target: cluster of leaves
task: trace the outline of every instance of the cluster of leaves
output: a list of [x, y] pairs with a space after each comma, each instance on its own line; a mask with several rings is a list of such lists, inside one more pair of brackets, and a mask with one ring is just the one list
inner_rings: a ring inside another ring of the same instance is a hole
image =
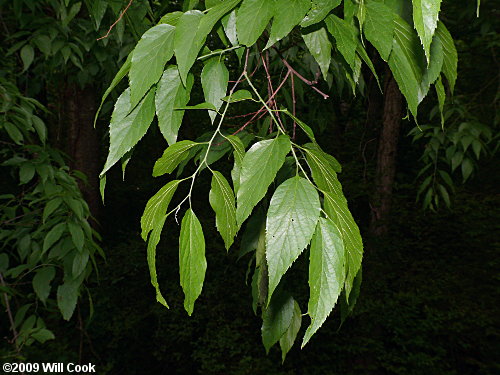
[[[340, 74], [355, 88], [363, 83], [360, 78], [362, 60], [376, 74], [374, 67], [363, 45], [363, 35], [388, 63], [415, 118], [420, 103], [434, 83], [442, 107], [445, 95], [441, 74], [445, 76], [452, 92], [455, 83], [457, 58], [452, 38], [445, 27], [438, 19], [440, 0], [413, 1], [413, 18], [406, 18], [406, 2], [360, 1], [345, 0], [343, 4], [344, 18], [339, 18], [337, 8], [342, 1], [205, 0], [206, 11], [190, 10], [166, 14], [157, 25], [146, 31], [104, 95], [103, 102], [115, 86], [128, 74], [129, 86], [116, 101], [110, 125], [110, 150], [100, 178], [103, 190], [106, 172], [120, 160], [124, 169], [133, 148], [147, 132], [156, 115], [159, 128], [169, 146], [153, 167], [153, 176], [157, 177], [177, 171], [177, 179], [170, 181], [149, 200], [141, 220], [143, 240], [148, 240], [148, 263], [158, 302], [168, 306], [158, 286], [155, 262], [156, 248], [167, 217], [178, 212], [185, 204], [189, 206], [182, 219], [179, 243], [180, 282], [185, 294], [184, 307], [190, 316], [202, 289], [207, 267], [203, 229], [191, 205], [195, 181], [201, 172], [207, 169], [213, 174], [209, 202], [215, 213], [217, 227], [228, 250], [246, 220], [246, 250], [253, 252], [255, 263], [252, 285], [255, 311], [260, 305], [263, 320], [262, 335], [266, 350], [279, 341], [284, 356], [293, 344], [301, 324], [302, 313], [299, 305], [285, 290], [284, 275], [303, 251], [309, 247], [309, 277], [310, 295], [307, 312], [311, 320], [302, 343], [306, 344], [330, 314], [340, 296], [346, 312], [352, 309], [357, 293], [363, 249], [359, 230], [350, 212], [337, 175], [342, 169], [334, 157], [324, 152], [317, 143], [312, 129], [295, 116], [295, 106], [289, 110], [277, 104], [277, 93], [289, 77], [297, 77], [324, 96], [329, 97], [293, 69], [276, 47], [297, 27], [315, 68], [325, 79]], [[213, 129], [195, 140], [177, 140], [185, 110], [208, 110]], [[226, 123], [229, 105], [243, 100], [259, 103], [258, 115], [267, 117], [267, 125], [256, 129], [250, 120], [242, 126]], [[274, 59], [281, 59], [288, 72], [276, 90], [268, 73], [267, 51], [275, 49]], [[198, 60], [203, 62], [201, 81], [205, 102], [188, 106], [196, 78], [192, 68]], [[261, 60], [268, 77], [268, 98], [255, 87], [249, 65], [258, 68]], [[234, 79], [231, 89], [224, 54], [233, 50], [242, 63], [242, 74]], [[213, 169], [213, 164], [226, 154], [233, 152], [234, 166], [231, 173], [232, 187], [222, 173]], [[174, 207], [169, 207], [178, 186], [188, 181], [189, 193]], [[206, 40], [213, 29], [227, 48], [211, 51]], [[295, 142], [295, 129], [298, 125], [310, 142], [300, 145]], [[191, 159], [195, 165], [193, 175], [179, 178]], [[263, 38], [267, 44], [263, 51], [258, 46]], [[332, 60], [333, 46], [339, 51]]]
[[[36, 1], [14, 0], [12, 1], [0, 1], [0, 5], [12, 17], [10, 26], [16, 26], [16, 31], [5, 34], [5, 42], [9, 47], [5, 55], [9, 57], [18, 53], [23, 65], [21, 73], [30, 72], [47, 79], [47, 75], [72, 73], [71, 79], [83, 86], [93, 83], [104, 72], [111, 74], [115, 72], [114, 64], [110, 63], [109, 49], [111, 46], [118, 50], [116, 58], [119, 62], [128, 54], [137, 38], [150, 26], [145, 16], [152, 11], [148, 2], [138, 2], [131, 5], [131, 12], [126, 15], [126, 25], [138, 36], [134, 37], [131, 32], [125, 32], [125, 22], [117, 23], [113, 34], [101, 40], [96, 40], [102, 24], [112, 20], [119, 16], [123, 6], [122, 1], [116, 0], [99, 1], [53, 0]], [[40, 84], [40, 79], [34, 84]]]
[[418, 178], [424, 176], [418, 191], [417, 199], [422, 199], [423, 207], [434, 210], [438, 208], [442, 200], [448, 209], [451, 204], [450, 197], [454, 191], [456, 185], [452, 176], [453, 172], [460, 171], [462, 184], [466, 182], [477, 168], [477, 163], [481, 156], [488, 156], [494, 154], [498, 145], [498, 140], [494, 149], [490, 147], [498, 137], [494, 137], [490, 127], [482, 123], [465, 108], [459, 101], [455, 100], [453, 104], [446, 108], [443, 113], [447, 125], [444, 129], [438, 125], [424, 125], [414, 128], [410, 133], [413, 137], [413, 141], [425, 140], [426, 144], [421, 160], [424, 165], [418, 174]]
[[1, 165], [9, 171], [13, 181], [17, 181], [22, 190], [17, 194], [1, 194], [0, 221], [2, 225], [0, 232], [0, 267], [2, 303], [9, 316], [14, 345], [18, 355], [24, 345], [31, 345], [35, 340], [42, 343], [55, 337], [45, 326], [43, 315], [58, 309], [64, 319], [69, 320], [73, 314], [85, 279], [89, 278], [95, 268], [95, 253], [104, 254], [96, 242], [100, 235], [89, 225], [89, 209], [78, 188], [77, 178], [84, 178], [76, 172], [70, 173], [61, 153], [45, 145], [47, 131], [46, 124], [35, 113], [46, 110], [38, 101], [22, 96], [14, 84], [2, 78], [0, 82], [0, 134], [2, 145], [0, 153], [5, 160]]

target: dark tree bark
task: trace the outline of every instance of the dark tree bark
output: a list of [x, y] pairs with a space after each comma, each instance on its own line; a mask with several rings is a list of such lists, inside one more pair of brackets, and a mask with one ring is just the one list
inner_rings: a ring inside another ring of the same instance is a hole
[[99, 156], [100, 148], [98, 132], [94, 128], [93, 123], [96, 110], [96, 97], [94, 87], [87, 87], [81, 90], [76, 84], [68, 84], [63, 91], [64, 96], [62, 101], [63, 105], [61, 118], [67, 144], [63, 147], [70, 157], [70, 168], [83, 172], [87, 177], [87, 183], [81, 182], [79, 184], [83, 195], [89, 206], [90, 212], [98, 221], [102, 206], [100, 197], [99, 188], [100, 157]]
[[397, 149], [400, 131], [402, 114], [402, 95], [392, 74], [387, 67], [384, 88], [384, 103], [382, 119], [382, 129], [379, 137], [375, 183], [375, 189], [371, 204], [371, 211], [370, 234], [377, 236], [382, 236], [388, 232], [393, 188], [396, 169], [396, 165]]

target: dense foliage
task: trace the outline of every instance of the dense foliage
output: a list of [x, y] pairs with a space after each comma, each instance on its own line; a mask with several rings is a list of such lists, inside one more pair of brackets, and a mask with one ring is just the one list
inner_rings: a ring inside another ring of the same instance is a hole
[[[45, 0], [37, 3], [0, 1], [6, 58], [0, 67], [2, 183], [0, 276], [8, 345], [0, 351], [8, 356], [46, 362], [45, 348], [50, 348], [52, 361], [95, 358], [104, 373], [141, 373], [146, 363], [158, 371], [175, 367], [179, 373], [429, 373], [492, 373], [494, 348], [493, 289], [477, 308], [472, 307], [474, 288], [448, 293], [447, 287], [471, 283], [480, 272], [485, 284], [496, 266], [494, 227], [480, 225], [491, 222], [495, 198], [471, 185], [481, 176], [494, 187], [494, 174], [481, 173], [480, 164], [497, 157], [498, 76], [489, 81], [470, 78], [475, 65], [459, 59], [483, 51], [484, 69], [498, 67], [494, 51], [500, 43], [490, 15], [476, 19], [476, 4], [460, 9], [439, 0], [290, 1], [216, 0], [178, 2]], [[398, 158], [398, 174], [387, 182], [381, 154], [396, 163], [396, 155], [383, 149], [388, 121], [399, 124], [405, 112], [410, 138], [392, 137], [406, 148]], [[99, 125], [93, 132], [100, 135], [110, 116], [108, 157], [104, 160], [85, 149], [73, 152], [79, 138], [86, 142], [91, 138], [72, 124]], [[99, 203], [88, 191], [88, 185], [97, 184], [97, 173], [87, 169], [88, 179], [75, 169], [94, 159], [101, 161], [100, 192], [107, 205], [104, 213], [95, 210]], [[279, 343], [282, 361], [300, 335], [303, 347], [317, 331], [318, 337], [280, 368], [276, 347]], [[383, 189], [395, 203], [392, 216], [379, 215]], [[166, 312], [152, 305], [144, 277], [148, 275], [158, 302], [175, 308]], [[67, 336], [68, 325], [60, 321], [60, 313], [80, 330], [79, 345]], [[484, 268], [466, 250], [490, 243], [481, 254], [488, 260]], [[374, 221], [391, 223], [387, 238], [371, 228]], [[399, 111], [391, 83], [405, 100], [409, 110]], [[440, 213], [417, 213], [413, 203], [416, 197], [426, 208]], [[444, 222], [455, 222], [444, 237], [440, 235]], [[269, 357], [263, 358], [257, 344], [259, 335]], [[104, 92], [97, 114], [94, 93]], [[98, 243], [102, 232], [108, 263]], [[368, 249], [361, 269], [364, 241]], [[324, 323], [337, 304], [338, 313]], [[191, 318], [179, 314], [181, 304]], [[28, 348], [34, 341], [45, 343], [41, 346]], [[466, 19], [468, 30], [458, 27]], [[450, 270], [460, 270], [463, 280]], [[146, 251], [138, 238], [148, 242]]]

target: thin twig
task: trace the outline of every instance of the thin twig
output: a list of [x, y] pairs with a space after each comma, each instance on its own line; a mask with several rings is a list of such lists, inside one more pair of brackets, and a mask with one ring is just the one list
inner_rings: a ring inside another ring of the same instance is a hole
[[[17, 339], [18, 335], [13, 317], [12, 312], [10, 305], [9, 299], [6, 292], [3, 293], [5, 302], [6, 310], [9, 320], [11, 327], [11, 328], [13, 335], [13, 341], [12, 341], [16, 349], [16, 352], [19, 357], [20, 353], [20, 349], [17, 343]], [[0, 272], [0, 282], [2, 286], [2, 287], [7, 288], [7, 287], [2, 274]]]
[[123, 11], [121, 11], [119, 16], [117, 20], [112, 24], [105, 35], [101, 37], [96, 39], [98, 41], [107, 38], [112, 30], [116, 25], [123, 17], [131, 5], [133, 1], [134, 0], [130, 0], [128, 4]]

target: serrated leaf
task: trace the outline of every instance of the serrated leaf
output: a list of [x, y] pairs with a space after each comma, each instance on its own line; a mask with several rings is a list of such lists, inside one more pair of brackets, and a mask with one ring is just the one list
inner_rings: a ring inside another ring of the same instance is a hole
[[175, 180], [168, 183], [159, 190], [147, 203], [143, 214], [141, 218], [141, 237], [146, 241], [148, 233], [158, 225], [166, 214], [169, 204], [180, 182], [179, 180]]
[[394, 12], [383, 3], [374, 1], [371, 1], [366, 4], [366, 16], [363, 30], [367, 40], [375, 47], [384, 61], [388, 60], [392, 49], [395, 24], [395, 19]]
[[431, 47], [431, 43], [437, 26], [438, 17], [440, 9], [441, 0], [412, 0], [413, 10], [413, 18], [414, 26], [419, 36], [427, 58], [427, 62], [430, 62], [431, 55], [430, 51]]
[[24, 137], [20, 130], [19, 131], [18, 127], [13, 124], [9, 122], [5, 122], [2, 124], [9, 136], [16, 144], [20, 145], [23, 143]]
[[155, 289], [156, 293], [156, 300], [163, 305], [168, 308], [169, 307], [160, 290], [159, 285], [157, 280], [156, 265], [156, 249], [158, 244], [160, 240], [161, 233], [167, 216], [165, 215], [160, 219], [154, 223], [154, 227], [152, 231], [148, 241], [147, 252], [147, 258], [148, 266], [150, 274], [151, 283]]
[[274, 6], [276, 0], [243, 0], [237, 14], [237, 33], [239, 42], [245, 46], [249, 47], [256, 43], [257, 40], [264, 31], [274, 14]]
[[390, 68], [399, 87], [406, 99], [410, 110], [415, 118], [417, 115], [417, 108], [424, 95], [420, 86], [423, 76], [423, 68], [425, 65], [425, 58], [419, 41], [413, 30], [402, 18], [395, 15], [395, 23], [393, 48], [388, 61]]
[[263, 322], [261, 330], [262, 332], [262, 340], [267, 354], [272, 346], [280, 340], [280, 339], [286, 332], [290, 326], [294, 314], [295, 302], [291, 296], [280, 294], [273, 298], [268, 307], [264, 312], [263, 317]]
[[42, 344], [49, 340], [51, 340], [55, 339], [54, 333], [49, 330], [44, 328], [41, 328], [30, 334], [30, 337], [36, 340]]
[[443, 83], [442, 82], [441, 75], [440, 75], [435, 83], [436, 95], [437, 93], [438, 100], [438, 104], [440, 113], [441, 123], [442, 128], [444, 129], [444, 120], [445, 122], [444, 115], [444, 106], [446, 98], [446, 95]]
[[193, 75], [188, 74], [186, 86], [183, 85], [178, 70], [176, 66], [169, 66], [164, 72], [158, 85], [155, 100], [156, 112], [158, 119], [158, 125], [162, 134], [167, 141], [169, 145], [175, 144], [184, 114], [184, 110], [176, 110], [176, 108], [184, 107], [189, 102], [190, 94], [194, 81]]
[[457, 69], [458, 57], [456, 48], [453, 39], [451, 35], [445, 26], [442, 22], [438, 22], [438, 24], [435, 35], [441, 42], [443, 49], [444, 57], [442, 70], [450, 86], [451, 93], [455, 92], [454, 91], [455, 84], [457, 77]]
[[309, 143], [304, 145], [306, 153], [316, 160], [316, 163], [321, 166], [328, 165], [332, 168], [334, 172], [339, 173], [343, 170], [339, 162], [332, 156], [326, 153], [316, 144]]
[[328, 216], [340, 230], [346, 254], [346, 274], [345, 287], [347, 298], [348, 298], [353, 285], [353, 281], [361, 265], [363, 250], [363, 244], [359, 229], [350, 212], [348, 206], [347, 201], [342, 191], [342, 187], [332, 167], [316, 156], [312, 153], [308, 153], [306, 157], [311, 168], [313, 180], [321, 191], [322, 189], [324, 196], [324, 209]]
[[71, 317], [75, 309], [78, 298], [78, 291], [81, 280], [70, 280], [59, 286], [57, 290], [57, 304], [60, 311], [64, 319], [68, 321]]
[[133, 51], [130, 72], [130, 96], [131, 108], [135, 107], [151, 87], [152, 85], [156, 84], [162, 75], [165, 64], [172, 58], [174, 51], [174, 32], [176, 28], [167, 24], [161, 24], [151, 28], [143, 34]]
[[194, 304], [196, 300], [201, 293], [205, 276], [207, 265], [205, 254], [205, 242], [201, 225], [191, 208], [187, 210], [181, 224], [181, 230], [179, 240], [179, 255], [180, 277], [180, 283], [185, 294], [184, 307], [190, 317], [194, 308]]
[[187, 12], [180, 18], [176, 27], [174, 47], [180, 74], [182, 80], [185, 84], [187, 75], [195, 61], [201, 48], [204, 44], [207, 36], [216, 24], [224, 15], [232, 10], [241, 0], [226, 0], [210, 9], [205, 15], [200, 15], [201, 12], [195, 11], [191, 11]]
[[229, 77], [229, 73], [223, 61], [220, 61], [219, 58], [211, 58], [205, 65], [201, 74], [201, 79], [205, 100], [207, 103], [211, 103], [215, 108], [216, 112], [210, 111], [208, 112], [212, 123], [214, 122], [217, 112], [222, 106], [223, 102], [221, 98], [226, 95]]
[[236, 215], [239, 228], [250, 214], [255, 206], [264, 196], [269, 186], [275, 178], [276, 174], [283, 164], [286, 156], [291, 151], [291, 144], [288, 136], [282, 135], [274, 139], [261, 141], [254, 144], [246, 153], [243, 159], [240, 175], [240, 186], [237, 193], [237, 208]]
[[269, 276], [269, 299], [285, 273], [309, 243], [313, 235], [320, 213], [321, 207], [318, 193], [312, 184], [306, 179], [297, 176], [287, 180], [278, 187], [272, 197], [267, 215], [266, 226], [266, 254]]
[[299, 126], [306, 134], [312, 142], [316, 142], [316, 140], [314, 134], [312, 130], [309, 126], [299, 119], [292, 114], [287, 110], [285, 110], [284, 113], [294, 120]]
[[243, 143], [239, 137], [232, 135], [227, 136], [227, 140], [230, 142], [234, 149], [234, 165], [231, 174], [235, 194], [237, 194], [239, 189], [240, 181], [240, 174], [242, 166], [243, 159], [245, 155], [245, 148]]
[[73, 222], [68, 222], [68, 228], [72, 238], [72, 240], [76, 248], [81, 252], [83, 248], [85, 240], [84, 234], [82, 228], [77, 224]]
[[310, 254], [309, 275], [310, 296], [308, 306], [308, 313], [311, 319], [311, 324], [307, 329], [302, 344], [303, 348], [318, 329], [319, 329], [332, 311], [343, 288], [345, 277], [345, 251], [341, 233], [334, 223], [328, 219], [320, 218], [311, 244]]
[[66, 223], [59, 223], [52, 227], [45, 237], [43, 244], [42, 251], [42, 253], [44, 253], [55, 243], [59, 240], [66, 229]]
[[22, 73], [26, 71], [30, 66], [32, 63], [34, 59], [34, 51], [33, 47], [29, 44], [27, 44], [21, 49], [20, 53], [21, 59], [23, 63], [23, 68]]
[[111, 92], [128, 73], [130, 70], [132, 59], [132, 53], [130, 53], [127, 58], [123, 65], [122, 65], [117, 73], [113, 79], [110, 85], [106, 90], [102, 97], [100, 105], [98, 109], [94, 118], [94, 128], [97, 121], [98, 116], [105, 101]]
[[55, 275], [55, 268], [51, 266], [46, 266], [37, 270], [32, 282], [33, 288], [38, 298], [44, 303], [45, 303], [50, 293], [51, 288], [50, 283], [54, 279]]
[[420, 85], [421, 89], [421, 93], [420, 102], [426, 96], [430, 88], [431, 84], [436, 82], [436, 81], [440, 76], [444, 60], [444, 55], [442, 46], [439, 38], [435, 38], [432, 43], [430, 49], [430, 61], [424, 71], [421, 84]]
[[130, 107], [130, 89], [126, 89], [119, 97], [115, 105], [110, 125], [110, 142], [109, 153], [104, 168], [100, 175], [102, 176], [134, 146], [138, 143], [141, 138], [145, 135], [154, 117], [155, 112], [154, 105], [154, 89], [150, 90], [149, 92], [137, 107], [129, 114]]
[[75, 278], [79, 276], [84, 272], [89, 260], [89, 255], [88, 251], [84, 251], [80, 252], [77, 252], [74, 257], [73, 259], [72, 270], [72, 274]]
[[341, 0], [313, 0], [311, 8], [307, 15], [300, 24], [303, 28], [320, 22], [327, 16], [329, 12], [341, 4]]
[[204, 102], [205, 103], [200, 103], [196, 105], [189, 106], [185, 106], [173, 108], [176, 110], [206, 110], [214, 112], [217, 112], [217, 110], [215, 106], [213, 104]]
[[219, 171], [213, 171], [213, 176], [211, 184], [211, 189], [209, 195], [209, 202], [216, 215], [216, 226], [224, 241], [227, 251], [233, 242], [238, 229], [236, 222], [236, 217], [235, 198], [232, 190], [224, 176]]
[[302, 36], [305, 43], [308, 49], [318, 64], [325, 80], [326, 80], [328, 71], [330, 65], [331, 57], [331, 52], [332, 46], [328, 37], [325, 27], [322, 27], [318, 29], [313, 31], [303, 33]]
[[329, 32], [335, 39], [337, 48], [353, 71], [355, 70], [355, 62], [357, 43], [358, 45], [356, 31], [352, 25], [332, 14], [325, 19], [325, 23]]
[[25, 184], [32, 180], [35, 174], [35, 168], [33, 164], [29, 162], [24, 162], [21, 166], [19, 170], [19, 177], [20, 185]]
[[161, 24], [168, 24], [174, 26], [176, 26], [180, 18], [184, 13], [180, 11], [173, 11], [175, 12], [168, 13], [163, 16], [162, 17], [159, 22]]
[[289, 327], [285, 333], [281, 337], [279, 341], [280, 346], [282, 353], [282, 362], [284, 362], [287, 354], [292, 347], [294, 343], [301, 326], [302, 318], [300, 307], [294, 299], [294, 309], [292, 319]]
[[304, 17], [311, 7], [311, 0], [276, 0], [275, 2], [273, 22], [271, 27], [270, 36], [265, 49], [267, 49], [286, 36], [302, 21]]
[[233, 103], [246, 100], [250, 100], [255, 101], [250, 91], [244, 89], [234, 92], [232, 95], [223, 97], [221, 100], [229, 103]]
[[153, 176], [156, 177], [160, 176], [166, 173], [170, 173], [174, 171], [181, 162], [186, 159], [189, 154], [189, 151], [195, 146], [200, 144], [189, 140], [185, 140], [176, 143], [168, 147], [163, 154], [161, 158], [156, 161], [153, 170]]
[[174, 49], [180, 75], [182, 81], [185, 82], [187, 75], [197, 56], [202, 45], [198, 45], [197, 34], [198, 27], [201, 20], [204, 15], [201, 11], [195, 10], [190, 10], [183, 14], [177, 22], [174, 41]]

